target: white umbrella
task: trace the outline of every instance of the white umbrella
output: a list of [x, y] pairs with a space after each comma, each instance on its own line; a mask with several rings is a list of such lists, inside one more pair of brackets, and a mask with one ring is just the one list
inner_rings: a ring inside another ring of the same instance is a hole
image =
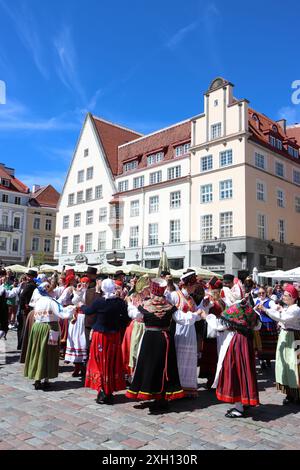
[[298, 268], [294, 268], [290, 270], [288, 270], [284, 272], [285, 276], [291, 277], [294, 278], [300, 278], [300, 267], [296, 267]]
[[14, 272], [19, 273], [26, 273], [28, 269], [27, 267], [21, 265], [15, 264], [16, 265], [6, 266], [5, 269], [9, 269]]
[[48, 273], [56, 271], [55, 266], [45, 264], [40, 266], [39, 271], [41, 273]]
[[192, 269], [197, 273], [195, 274], [204, 278], [208, 279], [214, 276], [221, 279], [223, 276], [217, 273], [215, 273], [206, 269], [198, 267], [191, 267], [188, 269]]
[[259, 277], [274, 278], [285, 278], [286, 276], [286, 272], [282, 270], [276, 270], [272, 271], [266, 272], [261, 272], [257, 274]]

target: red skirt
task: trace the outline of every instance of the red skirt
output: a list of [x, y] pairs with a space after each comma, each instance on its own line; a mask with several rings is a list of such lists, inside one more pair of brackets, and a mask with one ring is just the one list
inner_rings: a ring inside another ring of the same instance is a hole
[[94, 331], [92, 337], [89, 359], [87, 367], [85, 383], [85, 387], [93, 389], [97, 391], [103, 390], [106, 395], [110, 395], [115, 391], [124, 390], [126, 387], [124, 376], [121, 345], [120, 338], [120, 332], [112, 333], [105, 333]]
[[226, 354], [220, 374], [216, 393], [218, 400], [230, 403], [240, 402], [244, 405], [254, 406], [259, 405], [259, 399], [256, 375], [255, 355], [252, 336], [245, 336], [237, 332], [232, 339]]
[[125, 374], [129, 376], [132, 374], [132, 370], [129, 366], [130, 354], [130, 349], [132, 332], [134, 324], [133, 320], [131, 323], [126, 328], [122, 343], [122, 344], [123, 366]]

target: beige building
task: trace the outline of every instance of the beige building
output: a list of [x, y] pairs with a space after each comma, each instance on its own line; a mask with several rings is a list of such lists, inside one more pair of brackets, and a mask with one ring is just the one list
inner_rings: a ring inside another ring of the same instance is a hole
[[27, 214], [26, 237], [26, 252], [25, 263], [27, 263], [32, 254], [34, 258], [35, 265], [54, 263], [54, 247], [56, 220], [57, 206], [60, 194], [50, 185], [44, 187], [34, 186], [29, 200]]
[[237, 100], [233, 95], [233, 84], [221, 78], [216, 78], [204, 95], [204, 113], [192, 120], [191, 173], [193, 215], [191, 221], [192, 259], [194, 264], [222, 272], [227, 271], [236, 273], [241, 270], [250, 270], [256, 267], [261, 271], [280, 268], [287, 269], [300, 264], [300, 178], [299, 145], [290, 131], [288, 136], [285, 120], [274, 121], [250, 108], [247, 99]]

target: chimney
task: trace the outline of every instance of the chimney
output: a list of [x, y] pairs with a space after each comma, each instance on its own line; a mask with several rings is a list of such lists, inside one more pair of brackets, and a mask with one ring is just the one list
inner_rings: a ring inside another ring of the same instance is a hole
[[33, 185], [32, 189], [32, 193], [36, 193], [40, 188], [40, 185]]
[[284, 119], [277, 120], [276, 122], [280, 125], [286, 135], [286, 119], [282, 118]]

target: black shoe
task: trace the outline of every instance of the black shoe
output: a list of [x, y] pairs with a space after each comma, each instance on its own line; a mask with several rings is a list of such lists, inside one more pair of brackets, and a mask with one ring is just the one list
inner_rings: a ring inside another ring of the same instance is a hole
[[37, 390], [42, 390], [43, 388], [43, 386], [41, 382], [40, 381], [36, 381], [33, 385], [34, 385], [34, 389]]
[[47, 382], [43, 382], [42, 386], [44, 390], [48, 390], [51, 386], [50, 382], [46, 381]]
[[283, 405], [287, 405], [293, 403], [294, 403], [294, 399], [292, 397], [286, 396], [286, 397], [283, 401]]
[[108, 395], [104, 398], [103, 403], [109, 405], [113, 405], [114, 403], [114, 398], [112, 394], [111, 394], [109, 395]]
[[154, 402], [149, 404], [149, 407], [150, 411], [165, 411], [169, 409], [169, 406], [168, 401], [164, 400], [155, 400]]
[[105, 393], [101, 390], [98, 394], [96, 399], [96, 403], [99, 404], [103, 404], [104, 402], [105, 397], [106, 397]]
[[242, 412], [241, 412], [235, 408], [232, 409], [227, 411], [227, 414], [226, 412], [225, 417], [232, 418], [239, 418], [244, 417], [244, 413]]

